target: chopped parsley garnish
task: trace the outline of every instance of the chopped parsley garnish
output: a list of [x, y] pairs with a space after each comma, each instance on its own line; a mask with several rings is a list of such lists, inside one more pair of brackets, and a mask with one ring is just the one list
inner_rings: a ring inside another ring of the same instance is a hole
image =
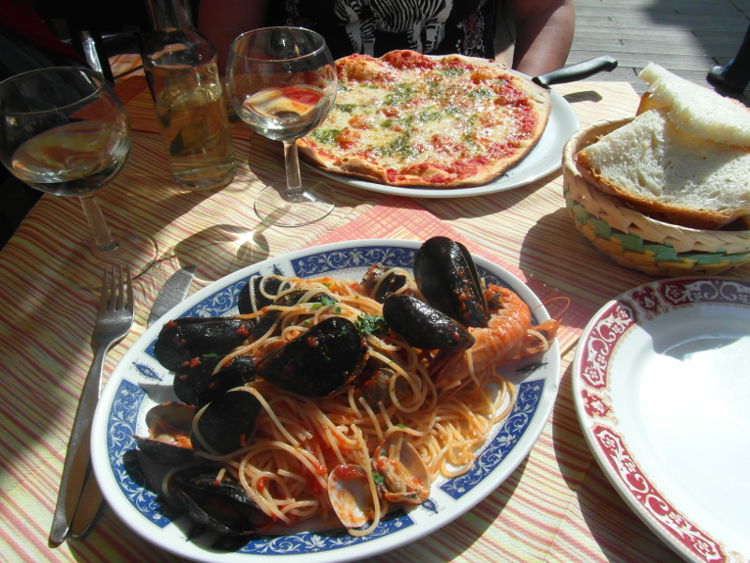
[[318, 128], [313, 131], [311, 135], [313, 139], [319, 143], [324, 144], [330, 145], [335, 143], [336, 138], [341, 131], [338, 129], [322, 129]]
[[469, 94], [472, 98], [477, 99], [484, 98], [488, 98], [493, 96], [493, 92], [486, 88], [479, 88], [472, 90]]
[[339, 104], [335, 104], [335, 108], [343, 112], [350, 113], [351, 113], [357, 108], [357, 104], [347, 103], [337, 103]]
[[478, 152], [482, 149], [482, 145], [476, 141], [473, 133], [465, 133], [462, 137], [468, 148], [470, 148], [474, 153]]
[[427, 81], [427, 93], [429, 97], [434, 99], [438, 98], [438, 99], [442, 97], [443, 93], [443, 86], [437, 81]]
[[418, 114], [418, 119], [423, 122], [435, 121], [441, 119], [441, 112], [434, 110], [424, 110]]
[[321, 295], [321, 303], [325, 306], [332, 306], [336, 304], [337, 304], [336, 300], [329, 296], [324, 294], [325, 295]]
[[388, 144], [380, 147], [376, 147], [376, 151], [383, 156], [399, 156], [403, 158], [417, 155], [417, 150], [410, 144], [410, 137], [408, 134], [404, 133]]
[[334, 307], [334, 313], [341, 313], [341, 308], [336, 300], [331, 297], [324, 294], [320, 296], [320, 302], [312, 304], [310, 308], [314, 311], [323, 307]]
[[358, 330], [364, 334], [382, 334], [388, 332], [388, 326], [385, 320], [382, 316], [372, 315], [364, 313], [366, 314], [361, 315], [356, 319], [355, 324]]
[[373, 481], [378, 485], [382, 485], [384, 482], [384, 478], [383, 478], [382, 474], [377, 471], [373, 470]]
[[414, 95], [414, 89], [412, 85], [406, 83], [402, 83], [396, 85], [391, 93], [386, 96], [383, 102], [388, 105], [396, 105], [409, 100]]
[[466, 72], [466, 69], [462, 68], [454, 67], [449, 68], [441, 69], [441, 71], [444, 75], [449, 76], [458, 76]]
[[388, 118], [381, 121], [380, 126], [382, 128], [390, 128], [395, 120]]

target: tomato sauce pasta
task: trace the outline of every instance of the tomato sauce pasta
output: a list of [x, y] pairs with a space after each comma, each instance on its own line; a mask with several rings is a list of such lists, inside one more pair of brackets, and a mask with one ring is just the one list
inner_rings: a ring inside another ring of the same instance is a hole
[[[503, 354], [468, 351], [453, 355], [413, 347], [392, 330], [378, 330], [377, 323], [382, 318], [383, 306], [369, 295], [377, 293], [377, 286], [365, 289], [361, 283], [330, 278], [290, 279], [277, 294], [264, 296], [278, 303], [285, 294], [296, 293], [293, 305], [269, 305], [241, 318], [259, 320], [274, 312], [273, 320], [263, 334], [231, 351], [215, 368], [215, 372], [238, 356], [262, 357], [330, 317], [343, 317], [352, 321], [364, 332], [370, 354], [364, 374], [331, 395], [321, 398], [304, 397], [259, 379], [244, 385], [263, 407], [255, 420], [255, 432], [244, 449], [226, 456], [205, 456], [222, 461], [261, 510], [276, 523], [289, 526], [311, 518], [321, 518], [337, 527], [329, 491], [329, 475], [334, 469], [340, 477], [350, 468], [362, 478], [368, 501], [364, 502], [367, 525], [348, 530], [355, 535], [366, 535], [374, 529], [390, 507], [389, 495], [382, 495], [383, 477], [377, 467], [388, 467], [389, 455], [378, 461], [376, 452], [383, 444], [397, 439], [411, 443], [426, 467], [427, 482], [422, 484], [427, 489], [438, 476], [453, 477], [467, 472], [495, 424], [505, 417], [515, 402], [516, 388], [497, 373], [498, 360]], [[400, 290], [419, 295], [410, 273], [396, 269], [407, 281]], [[391, 498], [410, 501], [420, 496], [407, 488], [405, 496]]]

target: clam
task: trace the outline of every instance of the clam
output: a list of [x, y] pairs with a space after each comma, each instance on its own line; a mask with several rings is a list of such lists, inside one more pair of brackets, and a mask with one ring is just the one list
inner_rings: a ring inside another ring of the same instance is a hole
[[330, 472], [327, 485], [329, 497], [332, 507], [342, 524], [348, 528], [358, 528], [364, 526], [372, 518], [374, 511], [373, 499], [367, 474], [364, 468], [358, 465], [338, 465]]
[[380, 493], [386, 500], [396, 503], [406, 502], [412, 504], [420, 504], [428, 498], [430, 490], [430, 480], [428, 471], [421, 457], [417, 451], [409, 442], [404, 439], [403, 434], [399, 433], [390, 435], [379, 447], [373, 460], [373, 467], [382, 477], [382, 482], [379, 486]]
[[[378, 482], [377, 489], [379, 496], [393, 503], [420, 504], [428, 498], [430, 490], [430, 480], [427, 468], [417, 450], [400, 433], [391, 435], [377, 448], [375, 456], [372, 461], [373, 477]], [[374, 511], [373, 500], [367, 471], [360, 465], [337, 465], [330, 473], [328, 480], [328, 493], [331, 504], [340, 521], [346, 528], [359, 528], [371, 521]]]

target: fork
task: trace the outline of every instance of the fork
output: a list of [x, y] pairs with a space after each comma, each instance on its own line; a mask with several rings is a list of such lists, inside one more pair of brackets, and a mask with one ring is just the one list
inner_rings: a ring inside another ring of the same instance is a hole
[[104, 274], [96, 321], [91, 341], [94, 357], [83, 386], [68, 445], [56, 507], [53, 517], [49, 540], [54, 546], [62, 543], [69, 533], [70, 524], [75, 514], [89, 467], [90, 455], [88, 440], [92, 420], [100, 391], [103, 362], [110, 348], [126, 336], [133, 324], [133, 298], [131, 274], [128, 267], [123, 265], [107, 266]]

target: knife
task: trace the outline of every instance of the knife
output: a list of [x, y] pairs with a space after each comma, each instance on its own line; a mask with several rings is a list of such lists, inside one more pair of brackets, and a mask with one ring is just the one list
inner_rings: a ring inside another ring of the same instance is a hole
[[618, 61], [612, 57], [608, 56], [601, 56], [596, 58], [559, 69], [534, 77], [530, 80], [538, 85], [543, 87], [548, 90], [551, 84], [570, 82], [586, 78], [602, 71], [606, 71], [610, 72], [617, 67]]
[[166, 282], [155, 299], [147, 324], [150, 326], [172, 308], [184, 299], [195, 274], [196, 269], [196, 265], [188, 265], [175, 272]]
[[[86, 535], [95, 519], [102, 501], [102, 493], [97, 483], [87, 456], [77, 456], [76, 462], [80, 465], [78, 472], [85, 480], [68, 532], [73, 537], [79, 539]], [[196, 268], [193, 264], [179, 270], [170, 277], [159, 292], [152, 307], [151, 313], [147, 322], [148, 326], [160, 318], [169, 310], [183, 300], [193, 279]], [[83, 451], [88, 453], [87, 448], [79, 448], [79, 452]], [[86, 462], [86, 466], [81, 465]]]

